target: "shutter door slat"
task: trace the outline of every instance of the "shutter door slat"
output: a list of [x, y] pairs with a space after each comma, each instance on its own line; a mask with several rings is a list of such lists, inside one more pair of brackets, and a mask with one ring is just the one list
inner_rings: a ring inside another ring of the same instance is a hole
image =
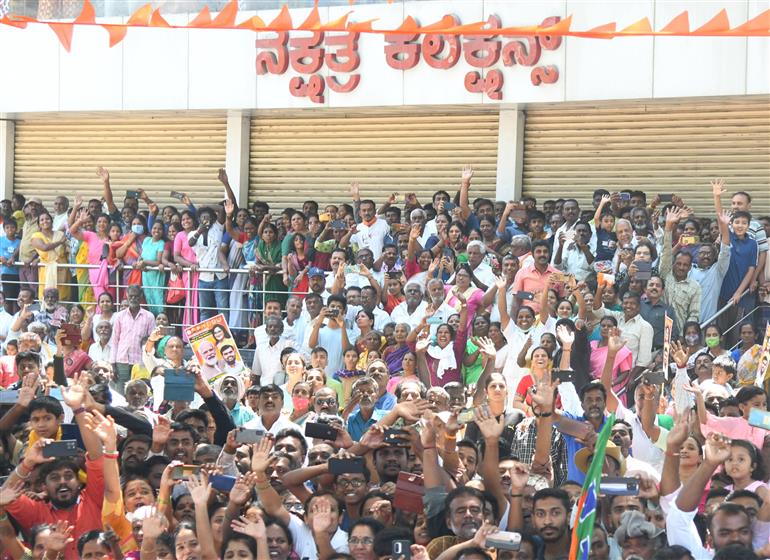
[[44, 119], [19, 120], [16, 124], [14, 174], [14, 190], [26, 196], [39, 196], [50, 209], [54, 196], [65, 193], [73, 203], [75, 194], [81, 194], [85, 200], [102, 197], [101, 183], [94, 172], [99, 165], [109, 168], [115, 202], [120, 208], [125, 190], [143, 188], [158, 205], [172, 204], [179, 207], [180, 202], [169, 197], [170, 190], [186, 192], [197, 205], [212, 203], [222, 199], [222, 189], [217, 180], [217, 169], [225, 163], [226, 117], [219, 116], [127, 117], [123, 118], [105, 117], [42, 120]]
[[526, 110], [523, 184], [524, 192], [537, 198], [539, 202], [566, 196], [567, 191], [586, 208], [590, 208], [592, 192], [595, 188], [644, 190], [650, 199], [659, 193], [678, 193], [700, 216], [709, 217], [713, 212], [709, 183], [714, 177], [724, 177], [729, 192], [744, 190], [753, 196], [753, 212], [758, 216], [770, 212], [770, 100], [765, 97], [682, 103], [642, 103], [607, 106], [589, 105], [531, 107]]
[[254, 117], [251, 124], [249, 203], [262, 199], [275, 209], [299, 208], [306, 199], [316, 200], [321, 205], [351, 203], [347, 188], [352, 180], [360, 181], [362, 198], [371, 198], [381, 204], [391, 192], [415, 192], [421, 204], [429, 203], [435, 190], [446, 190], [452, 194], [459, 188], [461, 168], [466, 162], [474, 166], [472, 197], [494, 197], [497, 165], [498, 118], [497, 112], [471, 112], [417, 115], [403, 114], [361, 116], [344, 114], [315, 116], [309, 115], [301, 118], [260, 116]]

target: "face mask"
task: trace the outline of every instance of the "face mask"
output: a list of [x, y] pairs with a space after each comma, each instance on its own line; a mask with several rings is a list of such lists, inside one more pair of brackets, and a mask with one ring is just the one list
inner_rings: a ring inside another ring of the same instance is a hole
[[306, 410], [309, 406], [309, 399], [305, 397], [297, 396], [293, 396], [292, 399], [293, 406], [295, 410]]
[[720, 337], [706, 337], [705, 340], [706, 345], [710, 348], [713, 348], [719, 345], [720, 341]]
[[695, 334], [688, 334], [690, 335], [685, 335], [685, 340], [688, 346], [694, 346], [698, 343], [699, 339], [699, 335]]
[[143, 226], [140, 224], [136, 224], [131, 226], [131, 228], [132, 232], [138, 235], [139, 235], [143, 234], [144, 230]]

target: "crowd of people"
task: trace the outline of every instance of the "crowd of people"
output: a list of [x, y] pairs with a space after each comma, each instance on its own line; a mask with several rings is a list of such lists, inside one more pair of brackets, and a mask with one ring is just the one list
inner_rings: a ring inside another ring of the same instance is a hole
[[[38, 198], [1, 200], [0, 279], [2, 286], [0, 381], [0, 547], [3, 558], [345, 560], [549, 560], [570, 558], [655, 560], [748, 559], [770, 557], [770, 445], [766, 332], [770, 311], [769, 216], [754, 215], [749, 193], [728, 193], [722, 179], [711, 182], [712, 211], [698, 216], [678, 195], [596, 189], [589, 210], [573, 199], [497, 201], [472, 196], [473, 168], [465, 166], [455, 192], [437, 191], [429, 202], [395, 192], [379, 206], [350, 184], [351, 204], [306, 203], [273, 216], [266, 201], [240, 209], [223, 169], [217, 177], [225, 190], [222, 203], [201, 208], [184, 193], [172, 193], [184, 206], [159, 208], [146, 191], [127, 191], [121, 209], [116, 205], [108, 171], [99, 167], [103, 199], [55, 198], [51, 215]], [[597, 502], [590, 552], [578, 541], [574, 512], [595, 455], [608, 479]], [[187, 328], [222, 313], [229, 329], [213, 327], [210, 340], [193, 351]], [[613, 422], [609, 443], [596, 445], [605, 423]], [[254, 359], [236, 368], [237, 355]]]

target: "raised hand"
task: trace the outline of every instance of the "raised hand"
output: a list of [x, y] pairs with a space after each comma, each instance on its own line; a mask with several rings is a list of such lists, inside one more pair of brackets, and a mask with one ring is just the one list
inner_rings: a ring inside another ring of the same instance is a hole
[[163, 533], [168, 531], [168, 521], [167, 517], [153, 508], [151, 515], [145, 518], [142, 524], [142, 531], [145, 538], [156, 539]]
[[235, 208], [234, 202], [228, 199], [224, 201], [224, 206], [225, 212], [227, 217], [231, 217], [233, 215]]
[[228, 176], [226, 170], [223, 168], [219, 168], [218, 173], [218, 179], [221, 183], [226, 184], [228, 183]]
[[360, 444], [372, 450], [385, 446], [384, 439], [384, 427], [378, 424], [374, 424], [363, 434], [359, 441]]
[[270, 465], [270, 452], [273, 446], [273, 438], [272, 434], [266, 433], [264, 437], [257, 443], [252, 446], [253, 450], [252, 455], [251, 467], [252, 471], [259, 473], [265, 473]]
[[266, 529], [264, 521], [261, 514], [257, 511], [254, 522], [242, 515], [239, 519], [232, 519], [231, 526], [234, 531], [250, 536], [256, 540], [265, 539], [266, 537]]
[[19, 390], [17, 403], [21, 406], [27, 408], [36, 395], [39, 380], [39, 376], [33, 373], [25, 376], [22, 381], [22, 385]]
[[[688, 358], [686, 348], [678, 341], [671, 341], [671, 356], [679, 369], [686, 367]], [[668, 366], [664, 363], [664, 367]]]
[[207, 504], [211, 487], [210, 483], [208, 483], [208, 475], [202, 473], [198, 476], [193, 475], [188, 478], [186, 483], [190, 493], [191, 497], [196, 505]]
[[509, 471], [511, 479], [511, 493], [513, 494], [520, 493], [526, 486], [528, 482], [530, 473], [530, 467], [524, 463], [516, 461]]
[[724, 186], [725, 183], [723, 178], [716, 178], [710, 182], [712, 190], [712, 194], [716, 197], [720, 197], [728, 191]]
[[497, 351], [494, 344], [490, 338], [486, 337], [480, 337], [474, 339], [474, 343], [478, 346], [481, 352], [486, 356], [491, 359], [496, 357]]
[[465, 184], [469, 183], [473, 177], [474, 173], [472, 166], [467, 164], [462, 167], [461, 176], [462, 182]]
[[427, 411], [429, 407], [428, 401], [424, 399], [419, 398], [411, 401], [405, 401], [397, 404], [396, 407], [397, 411], [402, 418], [407, 421], [413, 423], [420, 419], [425, 411]]
[[730, 440], [718, 433], [713, 432], [706, 438], [706, 442], [704, 448], [704, 460], [712, 466], [717, 466], [721, 464], [730, 457]]
[[240, 506], [244, 505], [248, 502], [252, 495], [252, 491], [257, 482], [257, 473], [250, 472], [237, 479], [229, 494], [229, 500]]
[[418, 336], [416, 343], [415, 348], [417, 352], [422, 352], [426, 351], [429, 346], [431, 342], [429, 332], [421, 332]]
[[495, 286], [496, 286], [498, 290], [505, 290], [507, 285], [507, 283], [506, 279], [502, 276], [498, 276], [495, 280]]
[[485, 439], [493, 439], [497, 440], [502, 434], [505, 428], [504, 417], [502, 416], [498, 419], [493, 415], [487, 406], [483, 406], [475, 409], [475, 421]]
[[621, 337], [621, 332], [619, 328], [615, 327], [611, 329], [610, 334], [607, 341], [608, 351], [612, 353], [616, 353], [620, 351], [625, 345], [625, 341]]
[[167, 442], [171, 433], [171, 421], [162, 415], [158, 415], [157, 417], [156, 423], [153, 429], [152, 440], [153, 446], [157, 446], [159, 448], [165, 448]]
[[0, 487], [0, 507], [4, 507], [14, 501], [24, 493], [24, 481], [19, 480], [14, 484], [6, 484]]
[[103, 443], [105, 449], [112, 450], [117, 449], [117, 434], [116, 425], [112, 417], [103, 415], [96, 409], [91, 412], [86, 414], [85, 418], [86, 426], [97, 435]]
[[43, 457], [42, 451], [45, 446], [55, 440], [50, 439], [41, 439], [31, 446], [28, 447], [23, 459], [24, 467], [28, 470], [32, 470], [35, 466], [39, 464], [54, 461], [54, 457], [47, 458]]
[[484, 547], [487, 537], [492, 534], [496, 533], [500, 531], [496, 525], [489, 523], [485, 521], [475, 534], [472, 541], [477, 547]]
[[75, 410], [82, 407], [85, 400], [85, 395], [88, 390], [86, 386], [86, 381], [84, 375], [85, 371], [75, 375], [73, 381], [74, 381], [73, 385], [61, 388], [64, 401], [72, 410]]
[[51, 529], [48, 535], [40, 537], [43, 542], [46, 551], [55, 552], [61, 554], [66, 548], [68, 544], [74, 542], [72, 535], [75, 526], [70, 526], [67, 521], [62, 520], [56, 522]]
[[103, 180], [101, 181], [108, 182], [110, 179], [110, 175], [108, 170], [101, 166], [97, 168], [96, 173], [97, 176]]
[[353, 200], [358, 200], [360, 197], [360, 186], [358, 182], [354, 181], [350, 183], [349, 192]]
[[575, 333], [563, 325], [559, 325], [556, 330], [556, 334], [564, 348], [571, 348], [574, 342], [575, 338]]
[[316, 500], [313, 505], [313, 516], [311, 524], [311, 529], [313, 533], [318, 534], [328, 533], [333, 525], [333, 517], [331, 511], [331, 506], [328, 500]]

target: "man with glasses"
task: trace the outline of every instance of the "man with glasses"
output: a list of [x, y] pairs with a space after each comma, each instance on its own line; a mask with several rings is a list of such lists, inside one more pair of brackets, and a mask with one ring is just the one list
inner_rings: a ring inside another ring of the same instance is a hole
[[316, 391], [313, 400], [313, 409], [316, 414], [320, 414], [337, 415], [339, 408], [336, 392], [331, 387], [322, 387]]

